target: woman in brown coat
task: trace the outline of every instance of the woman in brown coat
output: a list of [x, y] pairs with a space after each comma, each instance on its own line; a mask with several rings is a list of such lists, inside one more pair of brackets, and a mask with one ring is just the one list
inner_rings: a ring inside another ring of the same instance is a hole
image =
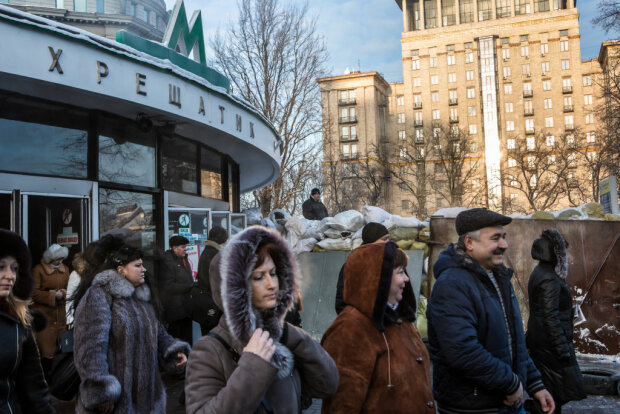
[[62, 333], [66, 330], [66, 313], [65, 309], [66, 291], [69, 278], [69, 269], [61, 262], [68, 257], [68, 249], [57, 244], [52, 244], [43, 254], [42, 261], [33, 270], [34, 288], [32, 298], [34, 302], [31, 308], [41, 310], [46, 316], [48, 321], [46, 329], [36, 334], [36, 340], [41, 356], [42, 365], [47, 375], [51, 366], [51, 362]]
[[322, 414], [346, 414], [369, 413], [396, 414], [436, 413], [429, 373], [429, 355], [413, 323], [416, 310], [415, 299], [405, 268], [408, 260], [407, 255], [392, 242], [378, 241], [357, 248], [349, 256], [344, 267], [344, 300], [347, 305], [323, 336], [322, 344], [337, 364], [340, 376], [340, 383], [337, 393], [323, 401]]
[[188, 360], [185, 389], [187, 413], [266, 414], [301, 414], [301, 396], [323, 398], [335, 392], [338, 384], [338, 373], [333, 360], [307, 332], [284, 321], [287, 312], [292, 306], [297, 290], [297, 267], [294, 256], [284, 239], [275, 231], [258, 226], [254, 226], [236, 235], [212, 261], [209, 276], [215, 302], [223, 310], [224, 316], [220, 320], [219, 325], [195, 344]]

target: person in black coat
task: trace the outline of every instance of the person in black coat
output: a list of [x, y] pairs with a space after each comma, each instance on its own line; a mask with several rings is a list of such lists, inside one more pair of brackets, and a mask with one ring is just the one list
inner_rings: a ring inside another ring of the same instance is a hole
[[32, 293], [33, 281], [30, 272], [30, 253], [27, 246], [20, 236], [10, 231], [0, 230], [0, 413], [19, 414], [23, 413], [46, 414], [55, 412], [47, 397], [48, 391], [41, 366], [39, 354], [33, 335], [33, 321], [27, 306]]
[[319, 188], [313, 188], [311, 191], [311, 197], [302, 204], [302, 212], [305, 219], [312, 220], [321, 220], [329, 215], [325, 206], [320, 200], [321, 194]]
[[203, 251], [200, 256], [198, 268], [196, 284], [192, 291], [192, 298], [190, 306], [192, 310], [192, 319], [199, 323], [201, 327], [201, 332], [203, 336], [216, 326], [222, 313], [220, 309], [215, 304], [213, 300], [209, 280], [210, 270], [210, 266], [213, 259], [219, 252], [228, 239], [228, 235], [227, 230], [219, 226], [211, 229]]
[[573, 345], [573, 311], [571, 291], [566, 281], [569, 269], [567, 253], [567, 243], [561, 234], [555, 229], [543, 230], [541, 237], [534, 241], [531, 252], [533, 258], [540, 261], [530, 276], [528, 287], [530, 314], [526, 339], [530, 355], [541, 374], [545, 385], [552, 395], [556, 403], [555, 413], [561, 413], [561, 406], [570, 401], [582, 400], [587, 397], [581, 372], [577, 362]]
[[164, 310], [164, 318], [168, 325], [168, 333], [174, 337], [186, 342], [192, 345], [192, 320], [186, 309], [186, 302], [194, 283], [192, 270], [188, 260], [186, 252], [189, 241], [187, 238], [180, 236], [172, 236], [169, 241], [170, 249], [164, 253], [162, 273], [160, 276], [159, 288], [161, 295], [161, 299]]

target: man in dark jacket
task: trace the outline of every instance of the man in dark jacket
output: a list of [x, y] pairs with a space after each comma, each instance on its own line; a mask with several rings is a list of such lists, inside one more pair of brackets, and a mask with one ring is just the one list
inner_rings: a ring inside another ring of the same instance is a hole
[[551, 413], [555, 407], [553, 399], [542, 383], [540, 374], [528, 355], [519, 307], [510, 281], [513, 271], [503, 265], [503, 254], [507, 248], [505, 226], [512, 222], [510, 218], [479, 207], [461, 212], [456, 219], [456, 229], [459, 236], [459, 243], [451, 245], [441, 253], [434, 266], [435, 283], [427, 309], [428, 328], [430, 351], [433, 362], [433, 391], [438, 404], [439, 413], [520, 413], [523, 407], [524, 389], [539, 402], [544, 412]]
[[[379, 223], [371, 222], [364, 226], [362, 233], [362, 245], [373, 243], [379, 241], [385, 241], [389, 240], [389, 232], [386, 227]], [[338, 315], [347, 305], [344, 300], [343, 296], [344, 284], [344, 263], [340, 270], [337, 284], [337, 288], [335, 302], [335, 310]]]
[[169, 241], [170, 249], [164, 253], [162, 273], [160, 277], [161, 281], [159, 285], [162, 298], [162, 303], [164, 310], [164, 318], [168, 324], [168, 333], [174, 337], [182, 340], [192, 345], [192, 320], [189, 316], [186, 310], [185, 303], [193, 284], [193, 276], [191, 267], [188, 260], [186, 252], [189, 240], [181, 236], [172, 236]]
[[543, 382], [552, 395], [556, 404], [555, 414], [560, 414], [562, 405], [570, 401], [583, 399], [587, 397], [581, 372], [576, 357], [573, 345], [573, 319], [572, 296], [570, 288], [566, 281], [569, 269], [567, 250], [567, 244], [563, 236], [555, 229], [547, 229], [542, 232], [541, 237], [535, 240], [532, 246], [531, 256], [540, 262], [531, 274], [528, 286], [528, 292], [530, 311], [526, 341], [532, 359], [542, 375]]
[[306, 219], [311, 220], [321, 220], [329, 215], [324, 204], [320, 200], [320, 196], [321, 194], [319, 188], [313, 188], [311, 191], [311, 197], [302, 204], [303, 215]]
[[[228, 239], [228, 232], [223, 228], [218, 226], [212, 228], [209, 232], [205, 247], [200, 257], [197, 275], [197, 289], [194, 289], [192, 296], [193, 319], [197, 321], [201, 326], [201, 331], [202, 335], [206, 335], [212, 328], [216, 326], [221, 315], [221, 311], [215, 304], [212, 297], [212, 293], [209, 281], [210, 273], [209, 271], [212, 260], [219, 252]], [[194, 294], [197, 296], [195, 299]]]

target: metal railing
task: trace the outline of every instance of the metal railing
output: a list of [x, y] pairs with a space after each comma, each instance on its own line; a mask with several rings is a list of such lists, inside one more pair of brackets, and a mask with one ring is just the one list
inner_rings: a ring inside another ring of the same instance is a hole
[[356, 116], [348, 116], [346, 117], [340, 117], [339, 119], [339, 123], [343, 124], [344, 123], [352, 123], [356, 122]]

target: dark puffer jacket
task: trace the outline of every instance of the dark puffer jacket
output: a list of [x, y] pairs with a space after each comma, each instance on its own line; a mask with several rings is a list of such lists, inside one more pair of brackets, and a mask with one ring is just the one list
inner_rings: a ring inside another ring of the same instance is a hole
[[21, 324], [17, 318], [10, 314], [6, 301], [0, 298], [0, 413], [24, 414], [55, 413], [47, 397], [47, 388], [40, 363], [38, 350], [31, 329]]
[[532, 273], [528, 285], [530, 316], [528, 321], [527, 344], [531, 357], [542, 375], [543, 382], [554, 398], [557, 404], [561, 405], [567, 402], [586, 398], [583, 380], [576, 358], [573, 345], [573, 312], [571, 291], [565, 280], [568, 274], [568, 264], [565, 241], [557, 230], [544, 230], [541, 237], [533, 242], [532, 257], [540, 262]]
[[501, 265], [492, 270], [501, 291], [510, 330], [509, 334], [498, 294], [486, 272], [478, 263], [453, 244], [441, 253], [433, 268], [436, 279], [427, 310], [430, 351], [433, 362], [433, 386], [435, 397], [441, 406], [452, 408], [456, 413], [464, 410], [505, 409], [509, 412], [519, 407], [504, 407], [503, 401], [507, 395], [516, 392], [520, 382], [530, 395], [543, 389], [540, 374], [528, 355], [518, 302], [511, 285], [512, 270]]
[[311, 220], [321, 220], [329, 215], [325, 206], [320, 200], [316, 201], [311, 197], [302, 204], [302, 210], [304, 218]]
[[163, 256], [163, 261], [162, 272], [158, 286], [164, 310], [164, 319], [168, 322], [173, 322], [190, 317], [186, 310], [185, 303], [189, 293], [194, 283], [192, 272], [186, 256], [184, 265], [183, 259], [175, 255], [171, 250], [167, 250]]

